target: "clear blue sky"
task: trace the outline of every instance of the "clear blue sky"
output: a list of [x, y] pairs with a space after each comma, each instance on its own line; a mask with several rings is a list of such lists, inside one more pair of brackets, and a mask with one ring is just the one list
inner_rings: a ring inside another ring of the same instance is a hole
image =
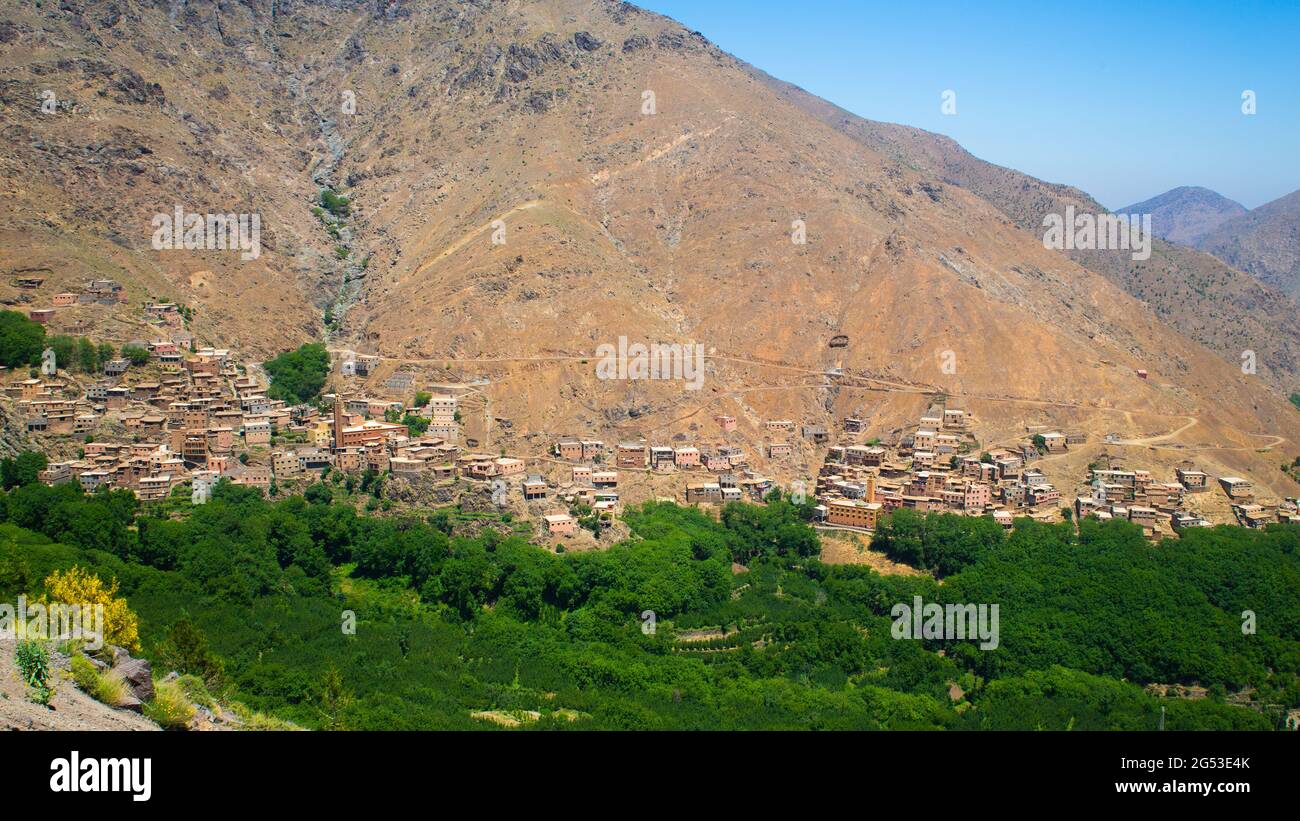
[[[928, 2], [859, 0], [633, 0], [643, 7], [670, 16], [747, 62], [867, 118], [915, 126], [951, 136], [978, 157], [1049, 181], [1076, 185], [1112, 209], [1137, 202], [1180, 185], [1202, 185], [1253, 208], [1300, 187], [1300, 2], [1169, 2], [1096, 0], [1072, 5], [985, 0]], [[1257, 114], [1243, 116], [1241, 94], [1247, 88], [1256, 92]], [[941, 93], [956, 91], [957, 116], [941, 114]]]

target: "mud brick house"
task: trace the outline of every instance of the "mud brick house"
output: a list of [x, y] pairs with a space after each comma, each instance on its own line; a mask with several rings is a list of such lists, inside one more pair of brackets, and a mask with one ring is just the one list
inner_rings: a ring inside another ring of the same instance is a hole
[[1201, 471], [1189, 468], [1177, 468], [1175, 472], [1177, 480], [1188, 492], [1202, 492], [1208, 490], [1208, 475]]
[[712, 472], [725, 471], [730, 469], [731, 464], [728, 458], [720, 452], [714, 451], [709, 451], [701, 454], [701, 462], [706, 469]]
[[303, 469], [298, 453], [291, 451], [279, 451], [272, 455], [272, 468], [274, 475], [277, 479], [292, 479], [301, 476]]
[[829, 440], [829, 433], [825, 427], [820, 425], [803, 425], [801, 431], [803, 437], [817, 444], [821, 444]]
[[687, 469], [699, 467], [701, 463], [701, 457], [700, 452], [697, 448], [689, 446], [676, 448], [674, 451], [674, 462], [675, 466], [681, 469]]
[[647, 453], [646, 446], [642, 443], [623, 442], [618, 445], [616, 451], [616, 466], [623, 468], [644, 468], [647, 464]]
[[742, 465], [745, 461], [744, 450], [738, 447], [726, 446], [718, 447], [718, 454], [726, 457], [729, 463], [733, 468]]
[[271, 436], [271, 426], [269, 422], [263, 419], [247, 420], [242, 427], [246, 446], [265, 446], [270, 444]]
[[694, 504], [701, 503], [712, 504], [721, 503], [722, 499], [721, 486], [717, 483], [691, 483], [686, 486], [685, 495], [686, 502]]
[[650, 449], [650, 467], [654, 470], [667, 470], [675, 465], [675, 451], [672, 447], [652, 446]]
[[1245, 479], [1237, 477], [1220, 477], [1219, 482], [1228, 497], [1234, 499], [1251, 497], [1253, 493], [1253, 487], [1252, 483]]
[[521, 483], [523, 498], [527, 501], [542, 499], [546, 498], [548, 488], [545, 480], [541, 476], [535, 475], [530, 476]]
[[883, 508], [881, 503], [846, 499], [844, 500], [832, 500], [826, 505], [827, 509], [826, 521], [830, 524], [839, 526], [854, 527], [869, 530], [876, 530], [879, 516]]
[[942, 420], [943, 427], [950, 429], [964, 429], [969, 425], [971, 414], [967, 411], [960, 409], [945, 409]]
[[1066, 439], [1064, 435], [1058, 432], [1050, 432], [1042, 435], [1044, 446], [1049, 453], [1055, 453], [1064, 452], [1067, 448]]
[[572, 536], [576, 530], [576, 520], [566, 512], [554, 512], [543, 515], [543, 519], [549, 536], [562, 537]]
[[582, 459], [582, 443], [578, 440], [562, 440], [555, 445], [555, 455], [562, 459], [577, 461]]

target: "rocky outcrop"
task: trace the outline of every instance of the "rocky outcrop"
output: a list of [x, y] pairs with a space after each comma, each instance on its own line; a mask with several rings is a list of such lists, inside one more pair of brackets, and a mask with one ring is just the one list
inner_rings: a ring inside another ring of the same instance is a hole
[[128, 658], [114, 668], [119, 671], [132, 691], [132, 695], [141, 702], [151, 700], [154, 696], [154, 688], [152, 678], [152, 669], [150, 663], [143, 659]]

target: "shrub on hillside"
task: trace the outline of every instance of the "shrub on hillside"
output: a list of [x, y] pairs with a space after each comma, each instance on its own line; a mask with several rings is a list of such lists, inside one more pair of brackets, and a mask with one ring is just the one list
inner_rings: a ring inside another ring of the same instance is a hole
[[112, 707], [120, 706], [129, 693], [127, 683], [119, 671], [113, 669], [99, 670], [85, 655], [77, 654], [70, 659], [70, 669], [74, 681], [81, 690], [100, 702]]
[[172, 681], [155, 682], [155, 698], [144, 705], [144, 714], [165, 729], [182, 730], [186, 728], [196, 712], [180, 682]]
[[45, 594], [43, 601], [83, 606], [103, 605], [103, 636], [105, 643], [115, 645], [133, 652], [139, 652], [138, 617], [129, 608], [125, 599], [117, 596], [118, 584], [116, 579], [108, 586], [96, 575], [75, 565], [65, 572], [55, 571], [45, 579]]

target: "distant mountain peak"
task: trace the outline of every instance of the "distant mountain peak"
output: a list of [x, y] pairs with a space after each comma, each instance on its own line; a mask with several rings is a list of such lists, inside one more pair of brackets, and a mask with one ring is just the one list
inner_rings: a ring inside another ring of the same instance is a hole
[[1197, 240], [1226, 221], [1247, 212], [1244, 206], [1212, 190], [1198, 186], [1180, 186], [1147, 200], [1117, 210], [1117, 213], [1148, 213], [1152, 215], [1153, 231], [1159, 237], [1168, 241], [1195, 247]]
[[1296, 191], [1246, 212], [1233, 216], [1195, 239], [1197, 247], [1255, 276], [1262, 281], [1295, 297], [1300, 297], [1300, 191]]

